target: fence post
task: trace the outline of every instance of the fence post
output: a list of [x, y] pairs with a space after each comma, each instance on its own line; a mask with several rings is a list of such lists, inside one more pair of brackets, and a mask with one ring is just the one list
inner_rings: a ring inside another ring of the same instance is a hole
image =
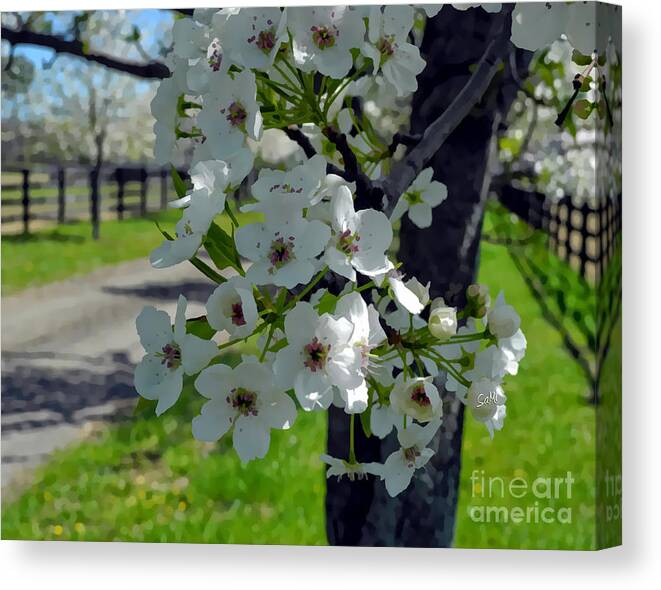
[[22, 197], [23, 219], [23, 232], [27, 235], [29, 232], [29, 222], [30, 218], [29, 211], [30, 202], [29, 193], [29, 181], [30, 169], [23, 169], [22, 172], [23, 181], [22, 182]]
[[147, 199], [148, 177], [146, 169], [144, 167], [140, 169], [140, 216], [142, 217], [146, 216], [147, 212]]
[[581, 225], [579, 229], [581, 237], [581, 245], [578, 253], [580, 260], [580, 273], [583, 278], [587, 278], [587, 264], [590, 259], [587, 250], [587, 242], [590, 235], [588, 227], [588, 218], [592, 210], [590, 206], [587, 202], [584, 202], [579, 210], [582, 218]]
[[116, 208], [117, 212], [117, 216], [119, 220], [122, 220], [124, 216], [124, 199], [125, 181], [123, 171], [121, 168], [116, 168], [115, 174], [117, 185], [117, 204]]
[[161, 210], [165, 210], [167, 208], [168, 196], [168, 185], [167, 181], [168, 171], [165, 169], [160, 169], [160, 188], [161, 192], [160, 199], [161, 200], [160, 204]]
[[94, 167], [89, 173], [90, 189], [90, 214], [92, 226], [92, 236], [94, 240], [99, 240], [99, 173], [100, 171], [98, 167]]
[[65, 191], [66, 185], [65, 170], [62, 166], [58, 170], [58, 212], [57, 216], [59, 225], [65, 222]]

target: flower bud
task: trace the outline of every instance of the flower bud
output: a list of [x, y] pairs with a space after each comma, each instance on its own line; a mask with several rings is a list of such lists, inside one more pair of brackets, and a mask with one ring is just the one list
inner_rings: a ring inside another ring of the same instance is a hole
[[520, 325], [520, 318], [518, 314], [512, 306], [505, 303], [504, 298], [501, 293], [497, 299], [495, 304], [489, 311], [487, 317], [487, 323], [490, 332], [499, 339], [511, 338], [519, 329]]
[[471, 284], [466, 290], [467, 299], [466, 312], [468, 316], [476, 318], [481, 318], [485, 316], [490, 303], [490, 298], [488, 289], [486, 286], [478, 284]]
[[429, 293], [430, 287], [430, 281], [425, 285], [419, 282], [417, 278], [413, 277], [405, 283], [406, 287], [414, 293], [418, 298], [423, 307], [429, 303], [430, 299]]
[[468, 389], [466, 401], [471, 410], [474, 417], [480, 421], [487, 421], [495, 416], [499, 406], [505, 404], [506, 398], [500, 385], [486, 378], [482, 378], [477, 381], [472, 383]]
[[432, 302], [428, 324], [428, 328], [431, 334], [436, 338], [443, 341], [447, 340], [457, 332], [457, 319], [456, 308], [447, 306], [442, 298], [439, 297]]

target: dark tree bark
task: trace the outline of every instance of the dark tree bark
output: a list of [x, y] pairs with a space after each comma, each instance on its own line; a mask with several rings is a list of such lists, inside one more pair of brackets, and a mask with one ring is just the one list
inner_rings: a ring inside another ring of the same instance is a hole
[[59, 35], [43, 33], [26, 29], [17, 30], [3, 26], [1, 30], [1, 38], [13, 45], [31, 45], [49, 48], [57, 54], [66, 54], [76, 56], [121, 72], [148, 79], [161, 79], [169, 77], [170, 73], [166, 65], [157, 61], [153, 61], [146, 63], [136, 63], [107, 55], [91, 53], [86, 50], [83, 42], [78, 39], [67, 39]]
[[[475, 281], [485, 196], [483, 186], [490, 144], [495, 125], [510, 107], [518, 89], [505, 64], [479, 103], [451, 134], [429, 163], [434, 168], [434, 178], [448, 186], [448, 200], [435, 211], [432, 227], [421, 231], [404, 218], [401, 229], [399, 258], [407, 274], [432, 283], [432, 296], [442, 296], [453, 305], [463, 306], [466, 286]], [[448, 547], [453, 542], [460, 470], [463, 423], [463, 405], [445, 392], [443, 425], [430, 445], [436, 453], [426, 468], [417, 472], [409, 488], [396, 498], [389, 498], [383, 484], [373, 478], [352, 482], [331, 478], [328, 482], [326, 502], [328, 540], [333, 545]], [[428, 21], [421, 51], [427, 62], [426, 68], [418, 78], [419, 89], [412, 99], [411, 135], [422, 134], [447, 108], [471, 77], [471, 65], [477, 63], [494, 37], [510, 28], [510, 9], [492, 15], [479, 8], [460, 12], [446, 5], [436, 17]], [[383, 441], [374, 437], [366, 438], [359, 427], [356, 433], [356, 454], [359, 461], [382, 461], [399, 446], [393, 433]], [[349, 436], [349, 419], [343, 411], [332, 408], [329, 414], [328, 451], [333, 456], [345, 457]], [[503, 43], [499, 62], [510, 64], [509, 53], [515, 49], [508, 43]], [[518, 50], [516, 63], [526, 70], [530, 55]], [[436, 384], [443, 393], [443, 382]]]

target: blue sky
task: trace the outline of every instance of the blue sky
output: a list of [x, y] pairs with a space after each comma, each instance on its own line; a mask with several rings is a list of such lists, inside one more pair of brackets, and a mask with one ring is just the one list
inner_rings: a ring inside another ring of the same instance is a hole
[[[126, 11], [127, 21], [137, 26], [142, 30], [146, 31], [157, 26], [161, 23], [172, 19], [171, 11], [147, 9], [149, 10], [142, 10]], [[22, 45], [15, 48], [15, 54], [24, 56], [32, 61], [38, 69], [42, 68], [44, 63], [48, 63], [52, 59], [54, 52], [49, 48], [27, 45]], [[54, 33], [63, 33], [72, 13], [64, 11], [63, 12], [51, 13]]]

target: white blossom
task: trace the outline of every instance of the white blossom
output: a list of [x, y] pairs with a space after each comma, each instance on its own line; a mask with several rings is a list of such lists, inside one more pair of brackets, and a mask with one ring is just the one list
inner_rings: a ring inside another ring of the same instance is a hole
[[395, 380], [395, 384], [390, 395], [391, 406], [398, 414], [409, 416], [420, 422], [427, 422], [442, 415], [442, 405], [439, 393], [432, 381], [432, 377], [421, 377], [407, 378], [401, 372]]
[[391, 214], [391, 221], [399, 220], [407, 211], [410, 221], [420, 228], [426, 228], [431, 226], [432, 220], [432, 209], [442, 203], [447, 198], [447, 189], [445, 185], [437, 181], [432, 181], [433, 168], [425, 168], [418, 176], [404, 193], [400, 197]]
[[475, 419], [485, 424], [492, 439], [495, 430], [501, 430], [506, 412], [505, 404], [506, 397], [499, 383], [486, 378], [481, 378], [471, 384], [467, 391], [466, 403]]
[[[218, 160], [211, 160], [196, 163], [190, 170], [190, 176], [193, 187], [193, 192], [198, 191], [206, 191], [210, 199], [216, 201], [220, 211], [224, 208], [226, 199], [226, 191], [228, 187], [230, 178], [229, 167], [226, 162]], [[188, 206], [191, 201], [191, 193], [181, 198], [169, 203], [170, 206], [176, 208]]]
[[286, 39], [286, 9], [282, 10], [273, 7], [265, 8], [244, 8], [233, 15], [229, 16], [225, 25], [223, 41], [228, 49], [233, 62], [247, 68], [266, 70], [272, 65], [282, 42]]
[[291, 289], [297, 285], [308, 283], [317, 269], [316, 257], [322, 252], [330, 237], [330, 228], [322, 222], [316, 220], [308, 221], [292, 210], [290, 215], [283, 215], [283, 219], [256, 223], [243, 226], [236, 231], [235, 238], [236, 247], [239, 254], [252, 262], [246, 276], [251, 281], [259, 285], [271, 284]]
[[225, 37], [225, 25], [229, 17], [236, 13], [236, 9], [222, 9], [218, 11], [214, 10], [212, 15], [205, 15], [203, 23], [206, 31], [205, 43], [201, 50], [199, 57], [190, 60], [186, 78], [189, 89], [198, 95], [207, 93], [215, 78], [227, 74], [231, 61], [221, 42]]
[[498, 347], [503, 353], [507, 359], [507, 363], [505, 369], [506, 373], [513, 375], [517, 374], [520, 361], [522, 360], [525, 355], [527, 344], [526, 338], [523, 332], [519, 329], [510, 338], [500, 338], [498, 341]]
[[186, 298], [180, 295], [178, 301], [174, 329], [168, 314], [151, 306], [145, 306], [136, 319], [136, 327], [142, 345], [146, 352], [135, 371], [134, 382], [137, 392], [143, 397], [150, 400], [157, 400], [156, 415], [160, 415], [175, 404], [182, 390], [184, 374], [189, 375], [195, 374], [205, 367], [218, 352], [215, 342], [203, 339], [191, 334], [186, 333], [185, 311], [187, 304]]
[[331, 270], [352, 281], [356, 281], [356, 271], [370, 277], [389, 271], [393, 266], [386, 254], [393, 237], [391, 224], [382, 212], [371, 209], [366, 209], [355, 212], [352, 194], [346, 185], [338, 185], [331, 201], [332, 226], [333, 234], [324, 254], [324, 260]]
[[191, 163], [191, 174], [198, 163], [213, 160], [221, 162], [227, 167], [228, 181], [225, 192], [230, 193], [237, 189], [252, 170], [254, 165], [255, 157], [254, 153], [247, 147], [240, 148], [238, 151], [221, 159], [215, 157], [213, 151], [207, 142], [197, 144], [193, 156]]
[[327, 478], [335, 476], [340, 480], [344, 475], [351, 481], [365, 479], [368, 474], [373, 475], [380, 476], [382, 471], [382, 465], [376, 462], [364, 463], [352, 463], [323, 453], [319, 458], [330, 466], [326, 473]]
[[224, 206], [224, 199], [219, 199], [213, 196], [205, 189], [201, 189], [191, 192], [189, 203], [175, 229], [175, 239], [171, 240], [165, 239], [162, 244], [150, 253], [150, 263], [156, 268], [166, 268], [180, 263], [193, 257], [201, 245], [205, 235], [209, 228], [211, 223], [216, 215], [221, 212]]
[[390, 286], [392, 290], [395, 301], [411, 314], [419, 314], [430, 301], [429, 292], [430, 283], [423, 285], [414, 277], [404, 282], [403, 279], [395, 274], [391, 274], [388, 278]]
[[216, 159], [222, 159], [233, 154], [243, 147], [246, 137], [259, 140], [262, 134], [262, 118], [256, 98], [256, 83], [254, 74], [250, 70], [245, 70], [232, 77], [228, 74], [214, 77], [208, 93], [203, 96], [204, 103], [197, 120]]
[[181, 58], [188, 59], [197, 58], [205, 51], [208, 44], [207, 34], [209, 29], [189, 18], [183, 18], [175, 21], [172, 32], [173, 40], [173, 48], [175, 55]]
[[151, 112], [155, 120], [154, 125], [155, 140], [154, 147], [154, 154], [156, 161], [160, 164], [168, 163], [172, 160], [176, 147], [177, 136], [175, 130], [178, 124], [178, 113], [177, 108], [180, 95], [185, 91], [179, 75], [173, 75], [160, 83], [150, 104]]
[[433, 18], [442, 10], [443, 6], [442, 4], [414, 4], [415, 7], [422, 10], [428, 18]]
[[569, 5], [564, 2], [538, 2], [522, 3], [518, 2], [515, 6], [512, 15], [511, 40], [514, 45], [520, 48], [533, 51], [551, 44], [554, 40], [558, 39], [565, 30], [569, 14]]
[[284, 393], [275, 387], [273, 374], [268, 366], [254, 359], [247, 358], [234, 369], [224, 364], [213, 365], [202, 371], [195, 382], [195, 388], [209, 400], [202, 408], [200, 415], [193, 419], [193, 434], [196, 439], [204, 441], [217, 441], [233, 426], [233, 445], [242, 462], [245, 463], [255, 458], [263, 458], [269, 450], [271, 429], [289, 429], [294, 422], [296, 415], [296, 408], [292, 400]]
[[373, 434], [379, 438], [382, 439], [389, 435], [394, 427], [402, 422], [402, 417], [395, 412], [390, 405], [385, 404], [375, 401], [372, 406], [370, 412], [370, 428]]
[[502, 291], [498, 296], [494, 304], [489, 310], [487, 314], [487, 323], [490, 332], [499, 339], [504, 339], [512, 337], [519, 329], [520, 325], [520, 317], [514, 308], [510, 305], [506, 304]]
[[482, 8], [486, 12], [491, 13], [495, 13], [500, 12], [502, 8], [502, 3], [489, 2], [487, 3], [467, 3], [453, 4], [452, 6], [457, 10], [463, 11], [467, 10], [471, 8]]
[[367, 408], [369, 398], [368, 387], [364, 378], [370, 373], [373, 367], [370, 363], [370, 351], [381, 344], [387, 338], [379, 321], [379, 315], [373, 305], [368, 306], [359, 293], [354, 292], [340, 297], [335, 310], [335, 317], [347, 319], [354, 327], [348, 343], [354, 347], [361, 360], [359, 371], [363, 378], [357, 386], [352, 388], [338, 388], [342, 401], [342, 405], [347, 413], [361, 413]]
[[378, 6], [372, 6], [369, 14], [368, 35], [369, 43], [363, 44], [362, 51], [374, 64], [374, 76], [381, 70], [385, 79], [393, 85], [398, 96], [405, 96], [416, 91], [418, 86], [416, 76], [421, 73], [427, 63], [421, 58], [419, 50], [416, 46], [408, 42], [408, 36], [414, 22], [414, 9], [408, 5], [389, 5], [382, 8]]
[[263, 168], [259, 173], [258, 179], [252, 186], [252, 195], [258, 201], [241, 207], [242, 211], [258, 211], [266, 214], [268, 219], [273, 219], [284, 214], [288, 216], [293, 209], [299, 214], [305, 209], [319, 202], [323, 196], [318, 193], [325, 178], [326, 162], [324, 157], [317, 154], [312, 158], [288, 171]]
[[362, 47], [365, 32], [365, 28], [361, 15], [346, 6], [319, 6], [315, 7], [290, 7], [288, 15], [288, 25], [293, 38], [293, 53], [296, 63], [300, 69], [307, 72], [316, 70], [323, 74], [337, 79], [346, 77], [353, 64], [351, 49]]
[[387, 458], [382, 469], [381, 477], [385, 482], [386, 490], [391, 497], [395, 497], [408, 487], [416, 470], [424, 467], [434, 454], [433, 450], [427, 447], [440, 427], [441, 419], [436, 419], [423, 426], [415, 424], [410, 424], [405, 428], [398, 427], [398, 439], [401, 447]]
[[251, 285], [245, 278], [236, 276], [231, 278], [217, 287], [206, 302], [207, 319], [210, 326], [219, 331], [226, 330], [232, 338], [244, 338], [250, 336], [255, 329], [258, 317], [258, 312]]
[[333, 386], [343, 389], [352, 389], [360, 385], [363, 378], [360, 371], [362, 360], [360, 352], [350, 343], [354, 327], [347, 318], [335, 318], [328, 314], [319, 315], [309, 303], [300, 302], [286, 316], [285, 321], [286, 347], [277, 352], [274, 364], [274, 371], [279, 385], [284, 389], [293, 388], [299, 402], [304, 410], [327, 409], [333, 401]]

